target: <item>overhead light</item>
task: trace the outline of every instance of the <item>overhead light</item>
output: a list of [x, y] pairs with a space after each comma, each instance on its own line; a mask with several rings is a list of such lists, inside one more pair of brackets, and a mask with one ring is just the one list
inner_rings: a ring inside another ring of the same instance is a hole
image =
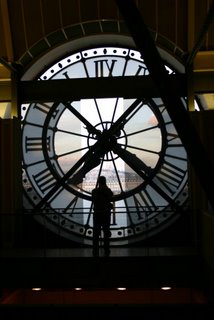
[[165, 290], [165, 291], [173, 289], [169, 286], [164, 286], [160, 288], [162, 289], [160, 290]]
[[42, 289], [43, 288], [35, 287], [31, 289], [33, 290], [31, 291], [41, 291]]
[[124, 291], [128, 289], [125, 287], [118, 287], [117, 290], [120, 291]]

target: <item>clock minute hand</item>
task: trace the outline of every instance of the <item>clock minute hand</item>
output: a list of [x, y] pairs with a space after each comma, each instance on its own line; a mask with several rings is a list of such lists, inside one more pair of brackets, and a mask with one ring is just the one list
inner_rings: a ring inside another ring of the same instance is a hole
[[99, 165], [101, 161], [99, 154], [94, 154], [93, 157], [93, 159], [90, 158], [86, 160], [82, 167], [78, 170], [78, 172], [73, 175], [69, 180], [69, 182], [75, 185], [76, 185], [83, 182], [83, 178], [84, 178], [87, 172], [88, 172]]
[[72, 184], [77, 184], [82, 182], [87, 172], [91, 171], [91, 170], [99, 165], [101, 161], [101, 157], [102, 159], [106, 153], [110, 151], [112, 147], [112, 141], [114, 145], [114, 136], [112, 139], [111, 134], [112, 133], [108, 130], [104, 130], [103, 133], [99, 132], [99, 136], [97, 135], [98, 139], [97, 143], [93, 146], [93, 150], [86, 159], [83, 165], [69, 180]]
[[117, 131], [124, 127], [124, 124], [130, 120], [126, 118], [131, 115], [133, 112], [142, 107], [143, 103], [143, 102], [142, 98], [138, 98], [130, 105], [128, 109], [124, 111], [122, 115], [114, 122], [108, 130], [108, 132], [109, 136], [113, 136]]

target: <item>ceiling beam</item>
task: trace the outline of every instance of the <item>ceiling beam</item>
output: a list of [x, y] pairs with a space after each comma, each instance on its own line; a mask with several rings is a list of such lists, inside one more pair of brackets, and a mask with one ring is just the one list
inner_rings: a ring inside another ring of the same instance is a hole
[[209, 28], [214, 19], [214, 1], [213, 1], [210, 7], [207, 15], [203, 25], [197, 39], [193, 48], [188, 57], [187, 62], [186, 61], [187, 66], [192, 64], [197, 53], [199, 51], [205, 36], [208, 31]]
[[[14, 60], [14, 54], [13, 50], [12, 37], [11, 32], [9, 15], [8, 10], [8, 1], [6, 0], [0, 0], [0, 8], [1, 18], [3, 26], [3, 31], [4, 31], [2, 36], [4, 37], [5, 46], [6, 46], [7, 59], [9, 62], [13, 62]], [[18, 29], [17, 32], [19, 32]]]
[[[67, 79], [36, 81], [20, 81], [18, 87], [19, 101], [22, 103], [56, 101], [61, 101], [76, 100], [94, 98], [109, 98], [113, 97], [136, 98], [142, 97], [143, 98], [151, 98], [160, 97], [160, 91], [154, 83], [153, 78], [150, 75], [146, 76], [141, 76], [113, 77], [91, 78]], [[213, 80], [214, 76], [214, 72], [200, 72], [193, 75], [193, 85], [195, 94], [208, 93], [214, 92], [214, 84]], [[174, 75], [169, 75], [169, 80], [174, 91], [180, 97], [185, 97], [187, 93], [186, 90], [186, 76], [183, 74], [178, 74]], [[135, 84], [133, 87], [133, 80]]]
[[[89, 78], [67, 79], [36, 81], [21, 81], [19, 84], [19, 98], [21, 102], [35, 102], [76, 100], [94, 98], [104, 98], [117, 97], [132, 98], [141, 97], [143, 98], [160, 97], [160, 93], [157, 87], [154, 86], [151, 76], [128, 76], [124, 77], [111, 77]], [[180, 96], [185, 96], [185, 76], [180, 74], [181, 75], [171, 75], [170, 78], [175, 88]], [[133, 80], [135, 84], [133, 87]]]
[[214, 70], [214, 51], [199, 51], [195, 57], [193, 64], [193, 71], [196, 72], [213, 72]]
[[141, 54], [152, 78], [155, 84], [160, 91], [160, 95], [173, 122], [188, 155], [190, 161], [209, 200], [212, 207], [214, 208], [214, 200], [213, 196], [214, 182], [214, 167], [201, 141], [197, 131], [181, 101], [180, 97], [177, 95], [177, 91], [172, 88], [169, 76], [165, 67], [164, 63], [146, 26], [143, 19], [138, 10], [134, 2], [130, 0], [122, 1], [124, 0], [116, 0], [119, 9], [127, 25], [135, 43]]

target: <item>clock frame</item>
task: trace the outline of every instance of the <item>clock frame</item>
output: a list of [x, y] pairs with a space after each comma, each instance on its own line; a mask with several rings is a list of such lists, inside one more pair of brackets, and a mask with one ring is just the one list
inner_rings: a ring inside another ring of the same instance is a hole
[[[122, 245], [137, 242], [150, 237], [165, 229], [177, 220], [188, 204], [188, 188], [187, 155], [179, 137], [161, 98], [128, 98], [120, 97], [100, 99], [96, 98], [73, 101], [71, 89], [71, 101], [32, 103], [22, 106], [23, 186], [23, 193], [24, 207], [29, 213], [34, 212], [37, 220], [53, 231], [59, 233], [64, 237], [85, 244], [92, 244], [93, 226], [93, 212], [91, 204], [91, 190], [95, 187], [98, 175], [105, 175], [108, 183], [114, 193], [115, 209], [112, 213], [111, 224], [111, 245]], [[148, 70], [138, 51], [132, 48], [106, 46], [87, 49], [72, 53], [54, 63], [38, 76], [39, 81], [59, 79], [128, 76], [133, 76], [133, 82], [135, 77], [148, 75]], [[175, 69], [168, 65], [166, 67], [169, 73], [175, 73]]]

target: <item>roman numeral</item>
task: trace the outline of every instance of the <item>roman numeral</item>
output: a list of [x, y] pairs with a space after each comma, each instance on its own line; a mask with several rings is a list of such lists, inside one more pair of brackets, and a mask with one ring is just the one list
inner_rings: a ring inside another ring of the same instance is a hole
[[174, 164], [171, 163], [167, 161], [165, 161], [165, 162], [161, 168], [160, 172], [157, 174], [156, 178], [168, 192], [172, 195], [176, 192], [180, 185], [186, 173], [186, 170], [184, 170]]
[[[26, 152], [35, 151], [42, 151], [42, 138], [38, 137], [25, 137], [25, 146]], [[46, 142], [48, 151], [50, 151], [50, 137], [47, 137]]]
[[136, 210], [138, 217], [139, 220], [144, 219], [152, 213], [156, 211], [157, 209], [156, 205], [154, 201], [148, 191], [146, 189], [142, 191], [134, 196], [134, 201], [136, 208]]
[[113, 60], [113, 58], [110, 62], [108, 59], [104, 59], [102, 60], [98, 60], [94, 61], [95, 65], [95, 73], [96, 77], [103, 77], [105, 76], [107, 70], [107, 77], [111, 77], [112, 75], [113, 69], [117, 60]]
[[70, 78], [67, 71], [62, 74], [64, 75], [66, 79], [70, 79]]
[[[137, 76], [141, 74], [142, 75], [142, 74], [145, 75], [147, 69], [143, 66], [139, 65], [137, 70], [135, 74], [135, 76]], [[142, 69], [144, 71], [141, 73]]]
[[[51, 105], [47, 103], [36, 103], [33, 107], [33, 109], [36, 109], [46, 114], [46, 116], [52, 107], [52, 103]], [[58, 112], [57, 108], [53, 113], [52, 116], [54, 119], [57, 116]]]
[[52, 188], [56, 183], [56, 180], [51, 173], [48, 168], [41, 171], [35, 175], [33, 175], [34, 180], [37, 186], [43, 194], [44, 192]]

